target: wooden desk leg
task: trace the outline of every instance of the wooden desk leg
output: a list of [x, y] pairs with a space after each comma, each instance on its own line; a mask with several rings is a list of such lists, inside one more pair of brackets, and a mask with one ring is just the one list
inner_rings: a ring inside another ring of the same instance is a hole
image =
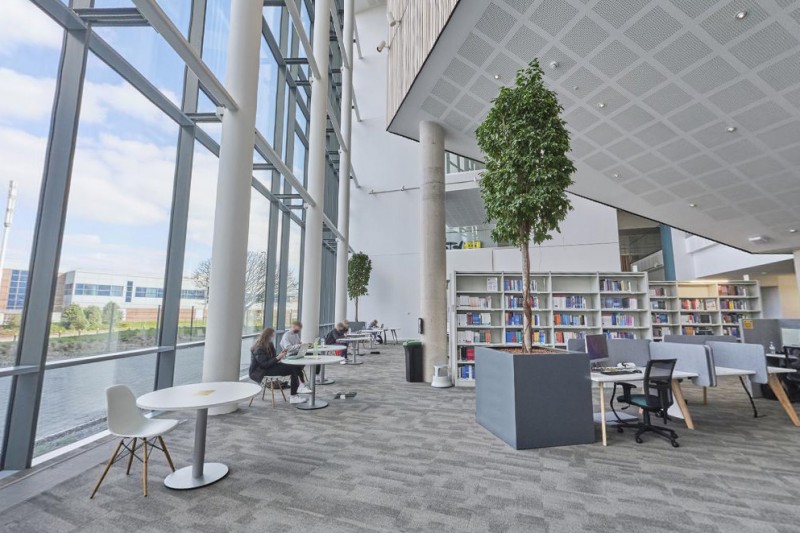
[[604, 383], [598, 383], [599, 387], [600, 414], [601, 418], [601, 423], [602, 445], [607, 447], [607, 438], [606, 419], [605, 396], [605, 388]]
[[684, 417], [687, 428], [694, 430], [695, 428], [681, 389], [679, 382], [676, 380], [672, 380], [672, 388], [674, 399]]
[[784, 389], [776, 374], [770, 374], [768, 378], [768, 383], [771, 389], [779, 401], [792, 422], [794, 426], [800, 426], [800, 419], [798, 419], [798, 415], [788, 398]]
[[708, 404], [708, 387], [703, 387], [703, 404], [706, 405]]

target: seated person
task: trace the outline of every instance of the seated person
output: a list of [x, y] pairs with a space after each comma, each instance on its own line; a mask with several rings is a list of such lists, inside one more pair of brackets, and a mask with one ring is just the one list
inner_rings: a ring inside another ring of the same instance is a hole
[[280, 341], [280, 349], [288, 351], [288, 354], [293, 355], [298, 353], [301, 347], [301, 337], [302, 323], [299, 321], [295, 321], [291, 323], [291, 328], [285, 332]]
[[302, 367], [283, 363], [281, 361], [287, 354], [286, 350], [281, 351], [280, 354], [276, 354], [273, 340], [275, 332], [274, 328], [266, 328], [251, 348], [251, 360], [249, 370], [249, 377], [254, 381], [260, 384], [266, 376], [290, 376], [291, 391], [290, 403], [294, 404], [306, 402], [305, 398], [298, 395], [302, 393], [310, 393], [311, 389], [304, 384], [301, 390], [300, 383], [303, 379]]
[[[326, 345], [333, 345], [338, 344], [338, 340], [345, 336], [347, 328], [343, 322], [339, 322], [326, 336], [324, 340]], [[346, 344], [344, 350], [337, 351], [337, 354], [346, 358], [347, 356], [347, 347]]]
[[379, 323], [377, 319], [375, 319], [370, 322], [368, 329], [372, 331], [371, 332], [378, 344], [383, 344], [383, 325]]

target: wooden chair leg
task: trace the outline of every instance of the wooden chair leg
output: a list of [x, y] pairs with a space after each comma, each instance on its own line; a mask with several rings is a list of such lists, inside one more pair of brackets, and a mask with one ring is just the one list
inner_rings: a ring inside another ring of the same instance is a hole
[[275, 408], [275, 402], [274, 385], [274, 381], [270, 381], [270, 387], [272, 402], [272, 407]]
[[138, 439], [134, 437], [131, 444], [129, 457], [126, 471], [126, 475], [129, 475], [134, 457], [134, 454], [136, 450], [137, 440]]
[[105, 467], [90, 496], [90, 499], [93, 499], [101, 484], [113, 463], [116, 457], [123, 445], [125, 439], [121, 439], [110, 458]]
[[148, 488], [148, 443], [147, 439], [142, 439], [143, 449], [143, 474], [142, 478], [143, 488], [143, 494], [146, 498], [148, 494], [147, 490]]
[[285, 403], [287, 401], [285, 393], [281, 381], [278, 382], [279, 389], [284, 400]]
[[162, 436], [158, 436], [158, 439], [162, 449], [167, 459], [168, 463], [170, 467], [173, 472], [175, 471], [175, 468], [172, 460]]

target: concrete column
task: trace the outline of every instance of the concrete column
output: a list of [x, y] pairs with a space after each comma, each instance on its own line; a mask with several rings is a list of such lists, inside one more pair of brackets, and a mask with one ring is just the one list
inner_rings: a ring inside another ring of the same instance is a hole
[[[248, 239], [253, 153], [254, 144], [263, 1], [259, 0], [238, 0], [231, 3], [230, 28], [227, 55], [227, 72], [225, 86], [239, 106], [239, 110], [225, 110], [222, 121], [222, 129], [212, 251], [207, 330], [203, 368], [203, 382], [239, 381], [242, 326], [244, 315], [245, 280]], [[234, 411], [235, 406], [217, 410], [217, 414]]]
[[321, 266], [324, 190], [326, 163], [325, 159], [326, 145], [326, 126], [327, 116], [330, 19], [329, 0], [316, 0], [313, 36], [313, 53], [320, 72], [320, 79], [312, 77], [312, 88], [310, 112], [308, 162], [308, 180], [307, 191], [316, 204], [306, 209], [304, 253], [304, 264], [302, 306], [302, 341], [311, 343], [319, 334], [319, 323], [321, 288]]
[[800, 294], [800, 250], [796, 250], [793, 252], [794, 266], [798, 294]]
[[444, 130], [438, 123], [423, 120], [420, 124], [420, 142], [422, 154], [421, 207], [421, 291], [420, 298], [421, 306], [420, 315], [423, 320], [424, 328], [422, 336], [424, 369], [424, 380], [428, 382], [432, 381], [434, 364], [447, 364], [447, 350], [446, 329], [447, 325], [445, 227], [445, 175]]
[[344, 65], [342, 71], [342, 88], [341, 133], [348, 150], [342, 150], [340, 158], [338, 202], [338, 228], [343, 237], [337, 244], [336, 282], [335, 303], [335, 321], [340, 321], [347, 318], [347, 289], [349, 246], [349, 229], [351, 154], [352, 146], [351, 139], [353, 64], [353, 34], [355, 13], [354, 8], [354, 0], [345, 0], [344, 5], [343, 37], [345, 52], [348, 58], [349, 66]]

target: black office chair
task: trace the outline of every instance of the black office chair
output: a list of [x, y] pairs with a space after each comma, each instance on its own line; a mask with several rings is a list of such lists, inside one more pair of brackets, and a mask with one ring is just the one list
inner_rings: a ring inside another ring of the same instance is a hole
[[798, 372], [783, 374], [783, 379], [787, 389], [787, 394], [791, 402], [796, 402], [800, 401], [800, 347], [796, 346], [784, 346], [784, 351], [785, 357], [783, 367], [794, 369]]
[[618, 431], [623, 433], [623, 427], [631, 427], [636, 428], [635, 440], [638, 444], [643, 442], [642, 435], [647, 432], [652, 432], [670, 441], [673, 447], [679, 447], [678, 436], [675, 432], [662, 426], [656, 426], [651, 423], [651, 414], [661, 417], [666, 425], [668, 421], [668, 409], [673, 404], [672, 377], [676, 359], [649, 360], [645, 370], [642, 385], [644, 394], [631, 394], [632, 389], [636, 388], [635, 384], [621, 382], [615, 384], [615, 396], [617, 384], [623, 388], [623, 394], [616, 398], [617, 401], [641, 409], [643, 414], [643, 419], [635, 424], [618, 424]]

